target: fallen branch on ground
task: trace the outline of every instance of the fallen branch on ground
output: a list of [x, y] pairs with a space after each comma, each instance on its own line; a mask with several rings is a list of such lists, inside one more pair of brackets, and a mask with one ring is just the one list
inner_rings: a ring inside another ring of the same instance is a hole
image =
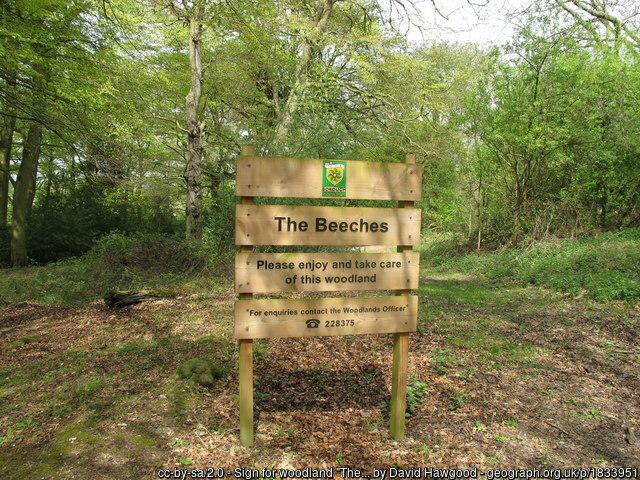
[[565, 430], [557, 425], [554, 424], [548, 421], [544, 421], [544, 423], [558, 430], [568, 436], [571, 436], [570, 433]]
[[104, 302], [109, 309], [120, 308], [134, 304], [140, 303], [146, 301], [151, 301], [158, 300], [162, 297], [155, 296], [147, 292], [108, 292], [104, 297]]

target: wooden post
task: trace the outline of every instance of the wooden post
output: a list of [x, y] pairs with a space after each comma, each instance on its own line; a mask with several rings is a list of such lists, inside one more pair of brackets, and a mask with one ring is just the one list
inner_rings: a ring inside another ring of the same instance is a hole
[[[404, 437], [405, 423], [406, 398], [408, 363], [409, 333], [398, 333], [394, 335], [393, 356], [392, 379], [390, 414], [390, 431], [391, 435], [395, 440], [399, 440]], [[410, 201], [400, 201], [398, 207], [409, 208], [414, 208], [414, 202]], [[407, 154], [404, 162], [410, 164], [416, 164], [416, 157], [412, 154]], [[398, 246], [396, 251], [400, 252], [411, 251], [413, 246]], [[395, 292], [399, 295], [409, 295], [411, 290], [402, 289]]]
[[[238, 341], [239, 347], [239, 405], [240, 427], [240, 436], [242, 445], [246, 447], [252, 447], [254, 442], [253, 401], [253, 375], [252, 354], [253, 340], [249, 339], [243, 339]], [[248, 145], [242, 147], [240, 156], [255, 156], [255, 147]], [[243, 196], [240, 201], [244, 205], [249, 205], [253, 204], [253, 197]], [[240, 293], [239, 298], [244, 299], [253, 297], [253, 293]], [[252, 252], [253, 246], [241, 246], [241, 252]]]
[[[254, 442], [253, 407], [253, 389], [252, 346], [253, 340], [249, 339], [239, 340], [239, 399], [240, 421], [240, 436], [242, 445], [246, 447], [252, 447]], [[240, 294], [243, 295], [252, 295], [250, 294]]]

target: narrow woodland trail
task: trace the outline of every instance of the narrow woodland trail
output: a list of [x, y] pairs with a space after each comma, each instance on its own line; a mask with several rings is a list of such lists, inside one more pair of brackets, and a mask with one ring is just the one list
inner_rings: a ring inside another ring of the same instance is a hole
[[[637, 339], [640, 328], [640, 306], [621, 303], [600, 303], [568, 297], [539, 288], [498, 288], [474, 278], [452, 275], [423, 277], [419, 332], [412, 336], [410, 350], [410, 416], [407, 421], [406, 439], [397, 443], [389, 438], [387, 423], [391, 368], [391, 337], [386, 335], [313, 339], [282, 339], [255, 343], [256, 448], [248, 450], [239, 446], [238, 429], [236, 348], [231, 336], [232, 286], [212, 295], [196, 295], [134, 306], [119, 312], [106, 311], [98, 302], [83, 309], [47, 308], [27, 303], [0, 306], [0, 436], [0, 476], [10, 478], [154, 478], [154, 469], [179, 465], [194, 467], [291, 467], [343, 465], [361, 467], [415, 466], [501, 468], [517, 467], [640, 466], [640, 350]], [[176, 376], [178, 366], [193, 357], [209, 357], [229, 373], [208, 389]]]

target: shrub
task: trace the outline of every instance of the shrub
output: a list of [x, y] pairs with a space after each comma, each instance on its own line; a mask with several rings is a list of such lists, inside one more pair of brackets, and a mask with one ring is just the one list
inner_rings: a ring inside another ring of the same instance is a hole
[[126, 184], [114, 184], [107, 180], [91, 177], [69, 190], [63, 189], [44, 198], [37, 197], [29, 222], [28, 231], [28, 255], [35, 263], [45, 263], [83, 254], [89, 250], [99, 238], [110, 232], [117, 231], [129, 234], [140, 232], [169, 235], [176, 233], [181, 230], [180, 223], [176, 220], [170, 197], [152, 192], [143, 193]]
[[427, 266], [437, 266], [441, 265], [453, 257], [457, 257], [466, 253], [471, 249], [466, 241], [452, 233], [442, 233], [429, 231], [424, 234], [420, 247], [421, 259], [421, 264]]
[[141, 234], [125, 235], [121, 233], [113, 233], [102, 237], [86, 255], [51, 263], [45, 266], [34, 266], [26, 268], [5, 270], [0, 277], [0, 299], [8, 301], [32, 301], [53, 305], [77, 304], [102, 298], [107, 291], [150, 290], [171, 296], [185, 282], [201, 274], [214, 275], [223, 260], [213, 248], [205, 243], [189, 243], [178, 237], [156, 234]]
[[428, 388], [427, 384], [416, 377], [413, 380], [411, 384], [407, 386], [406, 405], [406, 412], [405, 416], [409, 417], [413, 414], [418, 406], [423, 402], [423, 398], [426, 393]]
[[99, 274], [130, 269], [145, 272], [159, 272], [188, 273], [202, 270], [208, 266], [209, 262], [206, 253], [195, 244], [191, 244], [176, 237], [154, 234], [140, 234], [126, 235], [119, 233], [112, 233], [101, 238], [91, 250], [88, 255], [88, 260], [93, 266], [93, 270]]

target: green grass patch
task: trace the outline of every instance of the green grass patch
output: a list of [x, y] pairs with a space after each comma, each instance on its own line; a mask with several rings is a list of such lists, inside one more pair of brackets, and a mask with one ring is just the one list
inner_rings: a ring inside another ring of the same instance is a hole
[[48, 403], [48, 406], [53, 417], [61, 417], [69, 414], [85, 406], [91, 409], [99, 408], [99, 404], [93, 403], [98, 392], [106, 385], [103, 376], [93, 374], [85, 377], [81, 377], [71, 381], [64, 383], [56, 389]]
[[[521, 301], [527, 308], [540, 302], [536, 299], [524, 298], [521, 291], [514, 292], [497, 289], [483, 281], [471, 278], [467, 280], [450, 280], [432, 279], [418, 289], [426, 304], [421, 310], [418, 328], [420, 332], [432, 332], [442, 336], [447, 346], [432, 351], [430, 355], [430, 366], [436, 374], [444, 375], [454, 370], [461, 375], [461, 367], [467, 367], [469, 360], [467, 352], [479, 354], [482, 361], [494, 367], [506, 365], [536, 365], [539, 352], [535, 346], [518, 342], [506, 333], [510, 327], [510, 322], [499, 312], [506, 302]], [[456, 314], [451, 314], [454, 307]]]
[[9, 350], [17, 348], [34, 343], [38, 341], [37, 337], [28, 336], [26, 337], [22, 337], [9, 342], [4, 345], [1, 345], [0, 348], [4, 349]]
[[508, 337], [493, 329], [491, 325], [481, 321], [478, 324], [450, 332], [446, 341], [452, 345], [466, 347], [479, 352], [484, 361], [491, 364], [499, 364], [503, 363], [514, 364], [529, 364], [534, 363], [538, 354], [537, 350], [534, 346], [517, 343]]
[[97, 434], [95, 419], [90, 415], [80, 415], [61, 426], [56, 432], [47, 447], [41, 450], [35, 450], [30, 458], [25, 458], [23, 452], [18, 451], [14, 453], [10, 450], [3, 451], [2, 460], [0, 464], [0, 475], [4, 478], [53, 478], [57, 476], [60, 469], [67, 462], [93, 446], [98, 445], [102, 440]]
[[78, 369], [79, 366], [73, 363], [65, 362], [67, 356], [50, 354], [31, 363], [18, 368], [9, 368], [0, 370], [0, 415], [10, 414], [12, 409], [12, 402], [20, 398], [28, 398], [33, 395], [31, 392], [32, 388], [39, 383], [52, 381]]
[[496, 293], [490, 289], [482, 285], [477, 280], [470, 279], [466, 280], [430, 280], [426, 283], [420, 286], [419, 293], [424, 295], [431, 300], [438, 300], [457, 303], [479, 304], [491, 299], [495, 299]]
[[479, 256], [472, 254], [460, 256], [431, 255], [431, 246], [425, 246], [422, 251], [425, 262], [439, 271], [456, 271], [474, 274], [492, 281], [508, 282], [520, 285], [533, 284], [576, 295], [583, 294], [599, 301], [622, 300], [636, 300], [640, 298], [640, 228], [622, 230], [574, 240], [569, 239], [536, 243], [526, 247], [507, 249], [484, 253]]
[[157, 235], [132, 235], [113, 234], [103, 237], [86, 255], [40, 266], [3, 269], [0, 278], [0, 298], [10, 303], [31, 302], [43, 305], [70, 306], [87, 303], [101, 298], [109, 291], [132, 291], [148, 290], [162, 296], [172, 296], [185, 291], [194, 293], [218, 291], [226, 284], [214, 275], [221, 260], [206, 244], [193, 245], [172, 237]]
[[449, 372], [450, 369], [454, 367], [458, 364], [456, 357], [452, 349], [448, 348], [443, 348], [441, 349], [437, 349], [432, 351], [430, 357], [430, 365], [433, 370], [440, 375], [443, 375]]

